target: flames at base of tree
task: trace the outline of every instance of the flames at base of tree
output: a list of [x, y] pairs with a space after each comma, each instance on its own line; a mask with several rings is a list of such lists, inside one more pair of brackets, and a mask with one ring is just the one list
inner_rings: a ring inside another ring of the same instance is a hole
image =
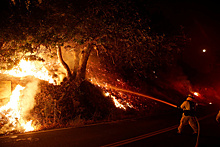
[[[30, 110], [34, 108], [35, 102], [35, 96], [37, 92], [38, 94], [38, 79], [46, 81], [55, 85], [56, 84], [52, 76], [50, 76], [48, 71], [41, 62], [37, 61], [31, 61], [21, 60], [19, 64], [11, 70], [7, 71], [1, 71], [1, 73], [11, 75], [17, 77], [33, 76], [35, 77], [32, 82], [29, 83], [23, 87], [24, 86], [18, 85], [16, 86], [12, 93], [10, 97], [10, 101], [6, 104], [4, 106], [0, 107], [0, 117], [1, 123], [0, 130], [0, 134], [4, 134], [8, 132], [25, 132], [37, 130], [39, 129], [40, 125], [36, 126], [35, 122], [38, 120], [31, 120], [30, 114]], [[118, 99], [117, 96], [112, 93], [111, 90], [106, 87], [102, 87], [105, 96], [111, 98], [117, 108], [119, 108], [125, 110], [126, 110], [128, 106], [129, 108], [133, 108], [132, 104], [130, 103], [125, 99]], [[123, 93], [119, 93], [120, 97], [122, 97]], [[97, 85], [97, 80], [96, 83], [92, 83]]]

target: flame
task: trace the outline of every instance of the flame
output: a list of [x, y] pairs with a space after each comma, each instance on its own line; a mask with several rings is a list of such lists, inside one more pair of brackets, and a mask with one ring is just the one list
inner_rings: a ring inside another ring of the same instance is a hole
[[199, 93], [197, 92], [192, 93], [196, 96], [199, 96]]
[[[108, 92], [110, 90], [107, 88], [109, 87], [107, 83], [103, 84], [100, 84], [95, 78], [91, 78], [90, 80], [91, 82], [99, 87], [101, 87], [101, 88], [105, 90], [103, 91], [108, 91], [103, 93], [105, 94], [104, 95], [107, 97], [113, 98], [112, 99], [114, 103], [115, 107], [126, 110], [126, 106], [127, 107], [133, 108], [133, 105], [128, 102], [124, 101], [121, 101], [121, 102], [118, 100], [117, 100], [116, 96], [113, 95]], [[118, 78], [117, 81], [119, 81]]]
[[[119, 108], [126, 110], [126, 107], [117, 100], [115, 96], [112, 95], [108, 92], [104, 92], [104, 95], [107, 97], [111, 97], [116, 107]], [[100, 84], [97, 80], [96, 78], [91, 78], [90, 80], [94, 85], [98, 85], [97, 86], [102, 88], [103, 89], [105, 90], [103, 91], [108, 91], [107, 87], [109, 86], [105, 83], [106, 84]]]
[[19, 85], [17, 85], [15, 89], [12, 93], [10, 97], [10, 101], [5, 105], [1, 107], [0, 108], [0, 113], [2, 116], [1, 120], [2, 119], [5, 122], [3, 127], [1, 128], [0, 133], [4, 133], [10, 131], [16, 130], [22, 132], [22, 131], [25, 132], [36, 130], [35, 129], [32, 125], [32, 120], [29, 121], [25, 120], [24, 116], [21, 115], [22, 104], [20, 100], [21, 92], [21, 91], [25, 89], [26, 88]]
[[3, 73], [7, 74], [17, 77], [33, 76], [39, 79], [47, 81], [50, 83], [55, 84], [55, 82], [51, 75], [50, 77], [48, 70], [45, 67], [43, 63], [44, 62], [36, 61], [27, 61], [23, 59], [19, 62], [18, 66], [14, 67], [12, 70], [6, 71]]
[[28, 121], [27, 123], [23, 124], [20, 125], [25, 129], [25, 132], [34, 131], [35, 129], [32, 125], [32, 120]]
[[113, 100], [116, 107], [119, 108], [126, 110], [126, 107], [120, 103], [119, 102], [115, 97], [116, 96], [112, 96], [111, 94], [111, 97]]
[[[33, 121], [31, 120], [27, 120], [27, 116], [28, 116], [30, 110], [33, 108], [34, 104], [34, 95], [36, 94], [37, 90], [37, 80], [34, 80], [33, 82], [26, 86], [26, 88], [19, 85], [16, 86], [11, 95], [8, 103], [0, 108], [0, 134], [2, 134], [13, 131], [24, 132], [33, 131], [37, 129], [37, 126], [33, 126]], [[55, 85], [56, 83], [53, 78], [49, 73], [49, 72], [46, 67], [44, 62], [38, 61], [27, 61], [23, 59], [22, 59], [17, 66], [16, 66], [10, 70], [4, 71], [0, 71], [1, 73], [6, 74], [8, 74], [17, 77], [34, 76], [35, 78], [40, 79], [46, 81]]]
[[[120, 100], [117, 100], [115, 96], [111, 95], [108, 91], [107, 93], [106, 91], [105, 96], [110, 97], [111, 97], [116, 107], [122, 109], [126, 110], [126, 106], [125, 106], [118, 101]], [[126, 104], [127, 106], [131, 108], [133, 107], [131, 104], [127, 103]]]

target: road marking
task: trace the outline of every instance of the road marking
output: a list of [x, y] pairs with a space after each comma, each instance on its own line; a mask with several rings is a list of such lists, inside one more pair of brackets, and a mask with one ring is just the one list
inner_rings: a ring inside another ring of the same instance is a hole
[[179, 125], [176, 125], [163, 129], [156, 131], [146, 134], [142, 135], [132, 138], [131, 138], [117, 142], [110, 144], [102, 146], [103, 147], [114, 147], [127, 144], [133, 142], [147, 138], [153, 136], [163, 133], [170, 131], [177, 128], [178, 126]]
[[[100, 147], [115, 147], [127, 144], [133, 142], [147, 138], [160, 134], [176, 129], [179, 125], [180, 124], [176, 125], [166, 128], [159, 130], [146, 134], [131, 138], [120, 141], [113, 143], [102, 146]], [[207, 115], [203, 117], [199, 118], [199, 120], [202, 120], [211, 116], [217, 113], [213, 113], [208, 115]]]

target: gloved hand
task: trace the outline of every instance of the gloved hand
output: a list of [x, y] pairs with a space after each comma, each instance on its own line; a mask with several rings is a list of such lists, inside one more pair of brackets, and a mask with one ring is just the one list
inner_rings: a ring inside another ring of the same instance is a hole
[[177, 109], [181, 109], [180, 106], [177, 106]]

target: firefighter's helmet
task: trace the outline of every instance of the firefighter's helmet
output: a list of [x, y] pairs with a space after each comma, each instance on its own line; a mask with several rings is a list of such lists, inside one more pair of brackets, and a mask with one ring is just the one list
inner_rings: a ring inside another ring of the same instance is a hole
[[187, 98], [188, 97], [189, 97], [193, 99], [194, 99], [194, 96], [192, 94], [188, 94]]

